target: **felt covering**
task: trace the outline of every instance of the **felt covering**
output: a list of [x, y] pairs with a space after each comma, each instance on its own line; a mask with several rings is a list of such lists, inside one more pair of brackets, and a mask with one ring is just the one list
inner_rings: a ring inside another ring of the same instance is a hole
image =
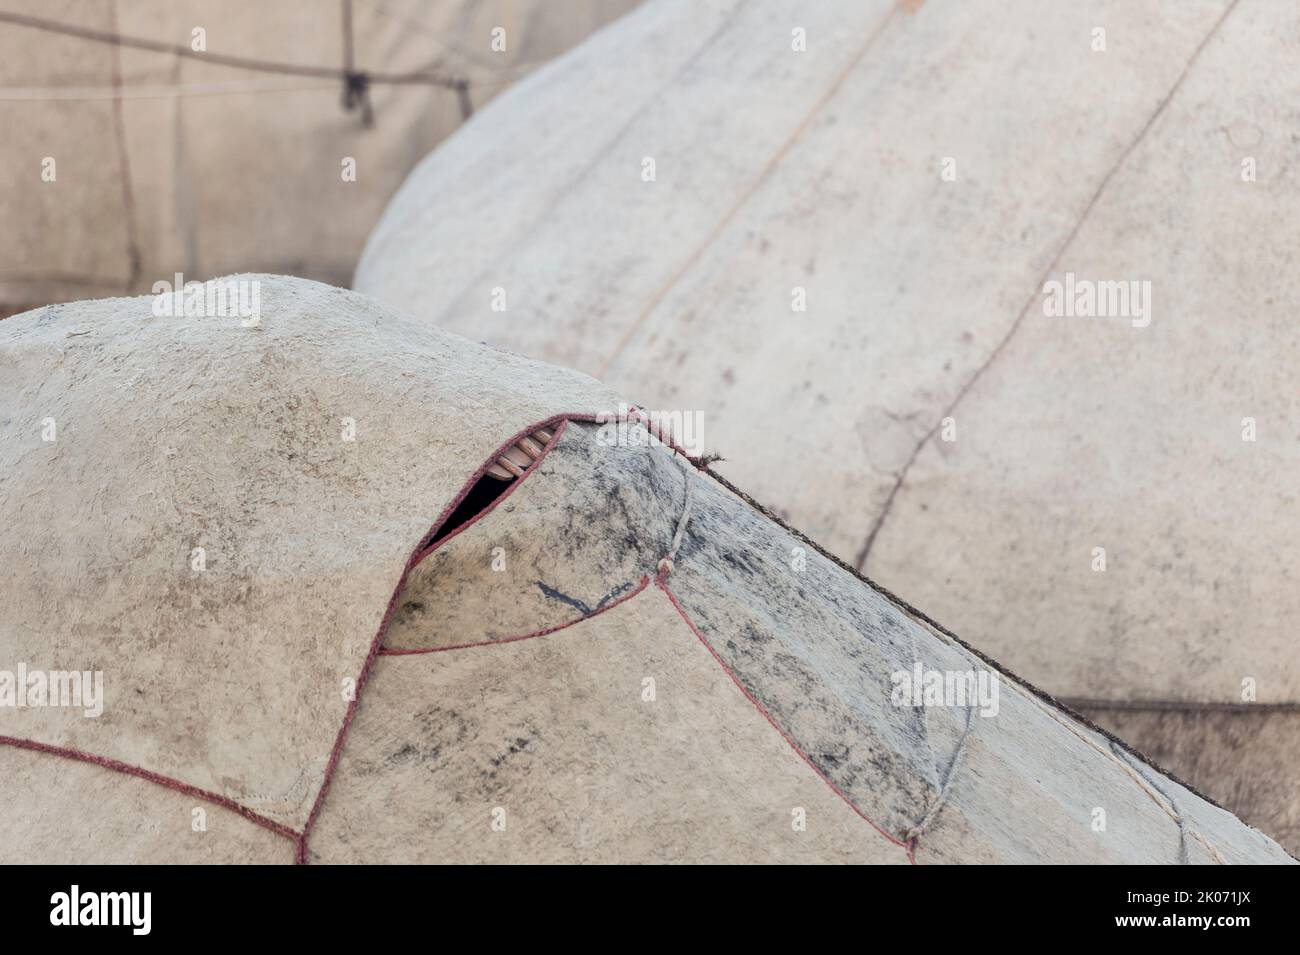
[[[726, 676], [659, 590], [646, 590], [612, 610], [549, 637], [431, 654], [383, 658], [311, 843], [312, 861], [633, 863], [637, 862], [843, 862], [906, 863], [904, 851], [882, 838], [810, 770]], [[654, 681], [654, 700], [643, 697], [647, 679]], [[807, 829], [794, 828], [801, 809]], [[505, 828], [493, 829], [494, 811]]]
[[282, 864], [293, 858], [293, 844], [283, 836], [247, 821], [236, 813], [155, 783], [84, 762], [0, 744], [0, 790], [5, 800], [5, 811], [0, 813], [0, 861], [6, 865], [29, 864]]
[[676, 515], [663, 502], [680, 500], [684, 479], [679, 471], [639, 448], [602, 443], [597, 425], [570, 424], [538, 466], [494, 508], [430, 552], [411, 569], [385, 638], [385, 648], [414, 649], [477, 643], [561, 625], [597, 610], [630, 592], [647, 572], [652, 572], [672, 537]]
[[[724, 456], [717, 468], [830, 549], [1060, 697], [1214, 705], [1300, 702], [1300, 666], [1291, 623], [1300, 613], [1295, 534], [1297, 303], [1291, 216], [1297, 197], [1291, 97], [1300, 58], [1298, 8], [1265, 0], [1067, 4], [1045, 16], [1040, 3], [889, 2], [680, 4], [654, 0], [504, 96], [415, 169], [374, 231], [354, 285], [442, 326], [598, 375], [651, 408], [698, 413], [706, 449]], [[1045, 315], [1045, 282], [1150, 282], [1149, 312], [1102, 318]], [[1188, 763], [1191, 781], [1225, 794], [1266, 764], [1279, 741], [1261, 739]], [[1279, 835], [1300, 818], [1296, 763], [1278, 764], [1269, 802], [1251, 801], [1252, 818]], [[428, 295], [421, 278], [433, 270], [459, 277]], [[509, 310], [491, 311], [491, 288], [506, 289]], [[793, 28], [806, 31], [807, 52], [791, 50]], [[1096, 27], [1108, 30], [1105, 52], [1092, 50]], [[1094, 548], [1106, 549], [1106, 572], [1094, 571]]]
[[[248, 805], [296, 830], [306, 823], [357, 678], [411, 553], [482, 462], [511, 435], [553, 415], [618, 407], [610, 392], [589, 379], [419, 327], [398, 313], [346, 291], [286, 277], [240, 276], [261, 283], [261, 325], [243, 328], [238, 318], [155, 318], [150, 297], [81, 302], [26, 313], [0, 323], [0, 408], [4, 409], [0, 462], [0, 560], [8, 576], [0, 594], [0, 646], [7, 669], [104, 670], [106, 704], [98, 719], [67, 708], [0, 708], [0, 736], [22, 737], [119, 759]], [[195, 569], [195, 548], [203, 548], [203, 570]], [[55, 440], [42, 440], [50, 420]]]
[[[1290, 862], [1280, 847], [1005, 676], [772, 521], [635, 426], [611, 432], [584, 417], [620, 403], [599, 383], [434, 331], [355, 294], [297, 279], [246, 276], [261, 283], [262, 319], [254, 328], [223, 318], [156, 318], [146, 298], [81, 303], [25, 314], [0, 325], [0, 395], [6, 409], [0, 505], [7, 582], [0, 607], [0, 658], [38, 670], [104, 670], [104, 711], [97, 719], [65, 707], [0, 708], [1, 796], [14, 826], [48, 834], [53, 814], [101, 799], [84, 817], [107, 831], [95, 859], [268, 861], [349, 861]], [[490, 510], [429, 545], [432, 533], [506, 444], [546, 422], [555, 428], [547, 453]], [[981, 674], [998, 685], [998, 705], [987, 713], [940, 698], [918, 707], [895, 698], [898, 676], [915, 668]], [[215, 822], [258, 832], [195, 842], [185, 816], [197, 805]], [[30, 843], [0, 841], [0, 861], [24, 861]], [[123, 818], [150, 815], [149, 832], [133, 842]], [[423, 601], [391, 635], [388, 609]], [[103, 783], [70, 789], [49, 801], [46, 787], [92, 778]]]
[[[822, 861], [899, 861], [912, 852], [921, 862], [1181, 862], [1286, 862], [1278, 846], [979, 660], [701, 475], [690, 472], [663, 446], [605, 447], [600, 426], [573, 421], [544, 462], [502, 504], [433, 551], [421, 566], [446, 553], [437, 573], [410, 578], [401, 600], [419, 597], [424, 610], [406, 619], [404, 640], [384, 650], [311, 841], [312, 861]], [[981, 671], [999, 681], [998, 710], [968, 718], [965, 706], [901, 707], [893, 697], [894, 676], [919, 664], [937, 671]], [[691, 488], [684, 534], [671, 571], [577, 617], [570, 603], [530, 592], [538, 575], [557, 573], [578, 593], [603, 591], [614, 578], [653, 575], [687, 503], [686, 484]], [[452, 600], [508, 608], [516, 633], [499, 620], [479, 630], [439, 627], [441, 588]], [[522, 559], [498, 572], [488, 568], [490, 546]], [[566, 500], [575, 514], [560, 520], [551, 504]], [[791, 827], [791, 812], [805, 809], [807, 830]], [[635, 485], [635, 507], [621, 508]]]
[[1203, 710], [1131, 710], [1077, 703], [1074, 707], [1099, 725], [1116, 734], [1184, 780], [1194, 780], [1205, 795], [1231, 810], [1245, 822], [1270, 834], [1289, 851], [1300, 844], [1300, 801], [1294, 796], [1300, 789], [1300, 711], [1287, 709]]

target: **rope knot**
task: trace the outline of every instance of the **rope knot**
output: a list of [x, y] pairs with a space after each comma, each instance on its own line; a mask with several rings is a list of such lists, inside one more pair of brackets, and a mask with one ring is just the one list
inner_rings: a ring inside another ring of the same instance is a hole
[[344, 74], [343, 108], [350, 112], [359, 107], [362, 112], [363, 125], [367, 127], [373, 126], [373, 114], [369, 95], [370, 79], [369, 75], [363, 71], [347, 70]]

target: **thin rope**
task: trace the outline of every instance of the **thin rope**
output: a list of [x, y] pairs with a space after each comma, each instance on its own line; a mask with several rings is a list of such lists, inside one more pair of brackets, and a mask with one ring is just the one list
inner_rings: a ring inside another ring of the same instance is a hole
[[1144, 777], [1151, 786], [1167, 800], [1174, 814], [1179, 827], [1180, 835], [1179, 861], [1180, 865], [1190, 865], [1189, 842], [1189, 828], [1185, 818], [1178, 804], [1172, 795], [1161, 786], [1158, 781], [1145, 772], [1141, 764], [1135, 763], [1131, 757], [1111, 743], [1110, 748], [1114, 754], [1134, 768], [1138, 773]]
[[682, 472], [685, 486], [683, 505], [667, 554], [660, 561], [658, 567], [658, 575], [661, 580], [669, 575], [673, 571], [675, 558], [682, 542], [686, 528], [690, 518], [693, 495], [693, 486], [694, 476], [683, 468]]
[[352, 13], [351, 0], [341, 0], [343, 25], [342, 25], [344, 69], [349, 72], [353, 70], [354, 66]]
[[310, 83], [253, 79], [201, 84], [135, 85], [128, 87], [100, 86], [0, 86], [0, 101], [40, 101], [131, 100], [139, 99], [252, 94], [274, 92], [294, 92], [332, 90], [336, 84], [326, 81]]
[[[223, 66], [251, 71], [344, 80], [348, 72], [346, 68], [287, 63], [195, 50], [183, 44], [175, 44], [138, 37], [130, 37], [114, 32], [91, 29], [6, 11], [0, 11], [0, 21], [44, 31], [71, 36], [90, 41], [195, 59]], [[375, 72], [367, 74], [372, 83], [397, 84], [413, 84], [426, 83], [454, 89], [465, 83], [464, 78], [426, 70], [418, 72], [395, 73]]]
[[[938, 764], [936, 759], [929, 726], [929, 707], [922, 706], [917, 711], [919, 718], [922, 743], [924, 750], [925, 764], [927, 772], [924, 781], [937, 788], [942, 788], [942, 781], [937, 778]], [[911, 646], [913, 661], [919, 661], [920, 657], [916, 633], [914, 628], [906, 628]]]
[[[142, 256], [138, 235], [138, 225], [122, 102], [121, 98], [114, 98], [111, 106], [115, 145], [120, 171], [120, 182], [123, 206], [128, 274], [123, 284], [124, 291], [129, 291], [138, 283], [142, 270]], [[114, 44], [111, 51], [110, 79], [113, 87], [120, 90], [122, 85], [121, 45]], [[112, 22], [115, 28], [118, 21], [117, 4], [114, 0], [111, 10]]]
[[960, 638], [954, 632], [826, 549], [709, 466], [704, 464], [697, 469], [733, 494], [753, 507], [771, 521], [810, 547], [823, 557], [869, 587], [893, 605], [924, 624], [937, 634], [981, 660], [991, 669], [1001, 674], [1028, 692], [1054, 716], [1061, 713], [1136, 756], [1165, 776], [1216, 808], [1223, 808], [1219, 803], [1133, 748], [1132, 746], [1045, 691], [1036, 686]]
[[373, 112], [368, 91], [370, 80], [366, 73], [355, 70], [354, 62], [354, 44], [351, 0], [342, 0], [342, 21], [344, 85], [342, 104], [344, 111], [351, 112], [360, 107], [362, 123], [365, 128], [371, 128], [374, 124]]
[[345, 83], [345, 97], [357, 98], [356, 88], [378, 84], [427, 84], [457, 90], [464, 113], [469, 83], [467, 78], [428, 70], [400, 73], [357, 71], [349, 65], [342, 67], [317, 66], [265, 60], [205, 51], [197, 51], [188, 46], [123, 35], [116, 32], [92, 29], [7, 11], [0, 11], [0, 21], [94, 42], [199, 60], [217, 65], [258, 72], [336, 80]]
[[693, 478], [688, 472], [683, 472], [685, 479], [685, 493], [682, 513], [674, 534], [668, 556], [673, 559], [680, 547], [689, 518], [692, 501]]
[[937, 797], [919, 822], [909, 829], [905, 834], [905, 840], [914, 848], [916, 840], [923, 834], [945, 804], [950, 788], [966, 750], [966, 744], [972, 734], [975, 706], [971, 705], [966, 708], [966, 724], [944, 778]]
[[[1034, 701], [1052, 718], [1087, 745], [1109, 759], [1129, 776], [1159, 808], [1182, 826], [1181, 813], [1176, 812], [1166, 801], [1168, 797], [1162, 796], [1133, 767], [1128, 761], [1122, 760], [1115, 755], [1116, 750], [1131, 752], [1122, 741], [1107, 736], [1109, 748], [1103, 748], [1093, 740], [1083, 734], [1074, 726], [1062, 719], [1058, 713], [1040, 701]], [[1204, 846], [1218, 864], [1227, 865], [1227, 861], [1212, 843], [1196, 829], [1188, 827], [1187, 832]], [[1163, 774], [1177, 782], [1177, 778], [1168, 773]]]

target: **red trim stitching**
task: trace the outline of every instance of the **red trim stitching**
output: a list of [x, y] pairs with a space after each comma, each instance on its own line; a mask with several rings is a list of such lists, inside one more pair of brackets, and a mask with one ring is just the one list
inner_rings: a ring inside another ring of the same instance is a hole
[[670, 437], [665, 438], [661, 429], [656, 425], [645, 411], [638, 407], [632, 407], [630, 411], [629, 418], [642, 425], [649, 434], [676, 454], [680, 455], [697, 470], [702, 470], [708, 465], [702, 458], [691, 455], [674, 440]]
[[228, 809], [264, 828], [290, 839], [296, 840], [300, 837], [297, 831], [260, 814], [229, 798], [115, 759], [26, 739], [4, 736], [0, 736], [0, 744], [59, 756], [96, 765], [139, 778]]
[[820, 769], [775, 720], [753, 694], [746, 688], [733, 671], [714, 649], [707, 639], [697, 627], [685, 609], [668, 586], [664, 577], [656, 577], [656, 586], [663, 591], [683, 620], [741, 692], [786, 742], [821, 779], [858, 815], [888, 841], [907, 850], [909, 862], [915, 863], [914, 854], [907, 843], [890, 834], [879, 826], [869, 817]]
[[[395, 610], [397, 600], [413, 567], [442, 543], [455, 535], [451, 535], [431, 547], [420, 549], [437, 531], [496, 459], [521, 438], [530, 435], [539, 428], [554, 426], [569, 420], [596, 421], [600, 416], [586, 413], [560, 413], [526, 427], [504, 442], [471, 476], [456, 496], [445, 508], [427, 532], [420, 538], [408, 559], [391, 595], [385, 612], [356, 681], [353, 695], [334, 743], [321, 785], [302, 832], [298, 837], [295, 854], [296, 864], [307, 864], [307, 842], [331, 784], [347, 734], [359, 703], [362, 691], [369, 677]], [[524, 480], [542, 457], [531, 462], [516, 484]], [[548, 448], [555, 443], [559, 434], [554, 434]]]
[[416, 655], [506, 644], [548, 635], [593, 618], [633, 598], [648, 586], [650, 578], [644, 575], [639, 584], [630, 592], [596, 610], [561, 624], [529, 633], [473, 643], [467, 643], [442, 647], [400, 649], [380, 648], [379, 655], [385, 656], [397, 656]]
[[[523, 429], [507, 440], [479, 467], [420, 540], [409, 557], [390, 599], [357, 679], [353, 695], [332, 749], [317, 796], [301, 833], [256, 812], [229, 798], [118, 760], [21, 738], [0, 736], [0, 744], [51, 754], [103, 766], [227, 808], [254, 823], [295, 841], [295, 864], [307, 864], [307, 842], [338, 764], [344, 742], [359, 703], [361, 692], [372, 670], [400, 594], [410, 572], [418, 562], [491, 511], [527, 477], [556, 444], [571, 420], [602, 423], [617, 419], [605, 414], [563, 413], [552, 416]], [[433, 536], [496, 459], [521, 438], [531, 435], [538, 428], [559, 426], [540, 456], [529, 464], [524, 473], [483, 511], [447, 537], [421, 551], [420, 546]], [[644, 577], [637, 589], [594, 613], [554, 628], [491, 643], [510, 642], [557, 631], [612, 608], [641, 592], [649, 582]], [[419, 651], [393, 651], [391, 655], [461, 648], [450, 647]], [[670, 444], [673, 450], [695, 463], [683, 450]]]
[[[411, 566], [413, 568], [440, 547], [446, 544], [487, 516], [519, 487], [558, 443], [570, 421], [566, 418], [558, 423], [551, 440], [543, 448], [539, 456], [531, 461], [520, 476], [512, 481], [489, 505], [448, 535], [420, 552]], [[532, 431], [522, 433], [500, 447], [462, 488], [439, 523], [438, 528], [461, 503], [471, 490], [486, 473], [488, 467], [494, 462], [521, 437], [529, 435]], [[436, 528], [425, 539], [436, 534]]]

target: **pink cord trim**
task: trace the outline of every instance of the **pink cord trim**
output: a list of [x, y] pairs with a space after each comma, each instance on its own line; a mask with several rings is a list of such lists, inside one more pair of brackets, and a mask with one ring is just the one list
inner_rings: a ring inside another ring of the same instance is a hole
[[[625, 603], [644, 591], [650, 582], [649, 576], [643, 576], [637, 588], [597, 610], [559, 625], [529, 633], [496, 640], [427, 649], [387, 650], [381, 647], [399, 596], [410, 572], [425, 557], [488, 514], [522, 483], [558, 442], [570, 420], [599, 421], [601, 416], [581, 414], [557, 415], [522, 430], [502, 444], [476, 472], [421, 539], [421, 544], [432, 537], [485, 473], [488, 467], [514, 443], [541, 428], [559, 425], [542, 452], [511, 485], [485, 509], [444, 539], [422, 550], [417, 546], [407, 561], [356, 682], [355, 691], [335, 741], [316, 800], [301, 833], [256, 812], [231, 799], [115, 759], [30, 740], [0, 735], [0, 745], [7, 745], [85, 762], [130, 775], [228, 809], [260, 826], [295, 841], [295, 864], [307, 864], [307, 841], [327, 793], [362, 693], [378, 655], [397, 656], [431, 653], [511, 643], [552, 634], [592, 618]], [[802, 750], [739, 679], [698, 628], [666, 582], [672, 564], [666, 569], [659, 567], [654, 584], [664, 592], [683, 621], [745, 697], [811, 769], [862, 819], [888, 841], [903, 848], [910, 863], [915, 865], [916, 840], [901, 841], [874, 823]], [[661, 442], [696, 466], [698, 461], [670, 440], [664, 439], [638, 408], [639, 422]]]
[[287, 838], [297, 841], [299, 833], [228, 798], [130, 764], [106, 757], [26, 739], [4, 736], [0, 736], [0, 744], [45, 753], [92, 764], [139, 778], [228, 809], [256, 824]]
[[[597, 421], [598, 415], [583, 413], [556, 414], [522, 429], [499, 446], [467, 480], [458, 494], [445, 508], [430, 528], [420, 539], [407, 561], [388, 602], [385, 612], [356, 681], [353, 695], [334, 743], [321, 785], [303, 830], [297, 840], [295, 859], [296, 864], [306, 864], [308, 860], [308, 840], [331, 784], [346, 738], [360, 701], [362, 691], [367, 683], [407, 578], [415, 565], [442, 544], [454, 537], [455, 533], [429, 547], [424, 547], [425, 542], [432, 538], [495, 460], [522, 437], [529, 436], [539, 428], [554, 427], [570, 420]], [[556, 432], [539, 458], [530, 463], [523, 476], [515, 480], [514, 485], [521, 483], [556, 442], [560, 436]], [[513, 489], [509, 487], [492, 507]], [[464, 525], [471, 525], [481, 514]]]
[[[531, 461], [520, 476], [516, 478], [485, 508], [450, 534], [420, 552], [411, 567], [416, 566], [437, 549], [446, 544], [490, 514], [524, 482], [557, 444], [567, 427], [570, 419], [566, 418], [558, 422], [550, 441], [544, 446], [539, 456]], [[522, 437], [528, 436], [537, 428], [547, 427], [546, 423], [535, 426], [531, 431], [522, 432], [500, 447], [493, 454], [464, 486], [439, 522], [438, 527], [450, 516], [474, 487], [483, 477], [488, 469], [502, 454]], [[424, 539], [436, 535], [437, 527]]]
[[680, 456], [698, 470], [703, 470], [708, 464], [699, 457], [691, 455], [670, 437], [665, 438], [660, 428], [653, 423], [648, 414], [638, 407], [632, 407], [630, 411], [629, 418], [642, 425], [654, 438]]
[[[308, 840], [329, 788], [364, 687], [379, 654], [399, 655], [465, 648], [472, 646], [511, 642], [552, 633], [604, 612], [634, 597], [648, 586], [648, 578], [644, 578], [636, 589], [593, 613], [553, 628], [482, 644], [408, 651], [382, 651], [381, 642], [391, 622], [397, 600], [413, 567], [435, 550], [484, 517], [513, 492], [555, 446], [570, 421], [597, 422], [603, 423], [616, 419], [604, 414], [568, 413], [554, 415], [523, 429], [507, 440], [479, 467], [426, 533], [408, 558], [356, 681], [354, 694], [334, 743], [317, 796], [301, 833], [256, 812], [231, 799], [145, 769], [105, 757], [25, 739], [0, 735], [0, 745], [8, 745], [90, 763], [140, 778], [228, 809], [256, 824], [295, 841], [295, 864], [306, 864]], [[495, 460], [518, 440], [546, 427], [556, 427], [551, 440], [515, 481], [485, 509], [445, 538], [426, 548], [420, 546], [433, 537]], [[694, 464], [696, 460], [675, 444], [662, 438], [639, 409], [635, 409], [636, 419], [662, 442]]]
[[400, 649], [381, 648], [379, 652], [380, 656], [398, 656], [417, 655], [499, 645], [522, 641], [555, 633], [577, 624], [596, 617], [633, 598], [648, 586], [650, 578], [644, 575], [638, 585], [629, 592], [598, 609], [561, 624], [529, 633], [491, 640], [440, 647]]
[[714, 649], [708, 640], [696, 626], [688, 613], [668, 586], [664, 575], [659, 575], [654, 582], [666, 595], [682, 619], [740, 691], [787, 743], [820, 778], [859, 816], [888, 841], [907, 850], [908, 860], [915, 864], [914, 854], [909, 845], [881, 828], [856, 805], [809, 757], [774, 719], [767, 710], [743, 684], [733, 671]]

